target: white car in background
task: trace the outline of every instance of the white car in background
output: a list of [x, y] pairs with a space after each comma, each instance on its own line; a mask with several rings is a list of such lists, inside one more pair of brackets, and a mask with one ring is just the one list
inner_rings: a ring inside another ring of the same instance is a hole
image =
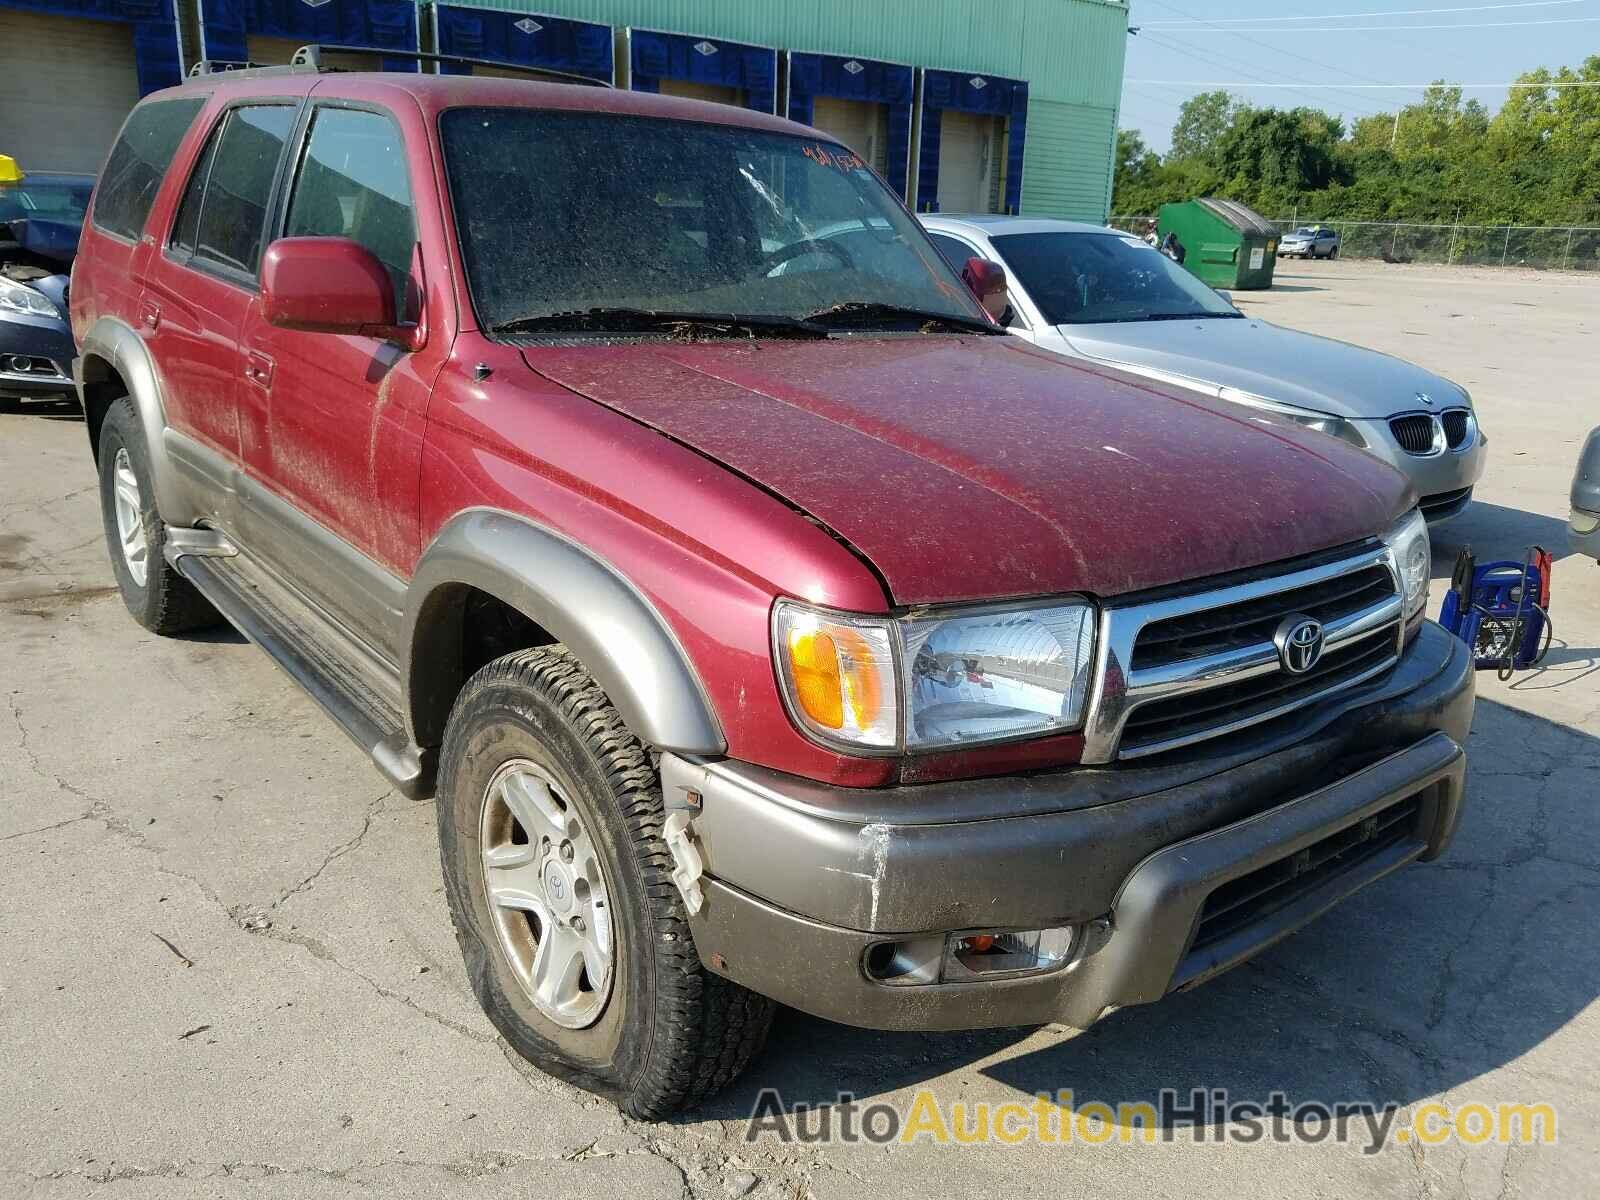
[[1381, 457], [1411, 478], [1430, 522], [1446, 519], [1466, 507], [1484, 466], [1486, 444], [1466, 389], [1404, 360], [1342, 342], [1280, 327], [1240, 312], [1225, 293], [1215, 291], [1139, 238], [1110, 228], [1068, 221], [992, 215], [950, 216], [928, 214], [919, 217], [942, 252], [959, 269], [973, 256], [999, 264], [1008, 275], [1010, 307], [1003, 319], [1013, 333], [1061, 355], [1098, 362], [1251, 407], [1340, 438]]

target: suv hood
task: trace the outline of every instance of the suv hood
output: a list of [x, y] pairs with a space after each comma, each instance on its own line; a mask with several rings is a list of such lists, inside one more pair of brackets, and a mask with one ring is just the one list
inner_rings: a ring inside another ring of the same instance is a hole
[[524, 359], [535, 372], [680, 441], [785, 499], [853, 545], [881, 574], [897, 604], [1078, 592], [1109, 596], [1284, 559], [1376, 535], [1415, 500], [1405, 479], [1385, 464], [1335, 439], [1273, 422], [1242, 409], [1036, 350], [1015, 337], [911, 337], [523, 348]]
[[1381, 418], [1424, 407], [1416, 396], [1426, 392], [1440, 408], [1467, 403], [1460, 388], [1443, 378], [1399, 358], [1327, 338], [1282, 328], [1256, 319], [1227, 319], [1057, 326], [1075, 352], [1138, 372], [1159, 372], [1161, 377], [1214, 394], [1226, 386], [1266, 398], [1349, 418]]

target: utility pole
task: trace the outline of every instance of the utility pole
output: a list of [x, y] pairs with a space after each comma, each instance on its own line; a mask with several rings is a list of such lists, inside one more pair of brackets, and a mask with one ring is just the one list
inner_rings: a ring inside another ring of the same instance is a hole
[[1390, 149], [1392, 154], [1396, 146], [1400, 113], [1397, 108], [1394, 118], [1392, 130]]

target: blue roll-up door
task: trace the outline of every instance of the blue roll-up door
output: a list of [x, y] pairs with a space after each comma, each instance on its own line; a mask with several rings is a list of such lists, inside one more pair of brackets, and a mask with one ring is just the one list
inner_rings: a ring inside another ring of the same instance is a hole
[[[493, 11], [453, 5], [436, 6], [438, 53], [484, 59], [574, 73], [610, 83], [614, 76], [613, 35], [612, 26], [539, 14]], [[446, 66], [447, 72], [466, 73], [471, 69], [463, 66]]]
[[[776, 113], [777, 52], [771, 48], [681, 34], [635, 29], [629, 31], [632, 90], [683, 94], [727, 100], [758, 111]], [[677, 88], [662, 85], [668, 81], [686, 86]]]
[[[883, 146], [850, 145], [852, 149], [873, 161], [888, 182], [903, 198], [906, 192], [914, 86], [914, 68], [875, 60], [811, 53], [791, 52], [789, 56], [788, 117], [804, 124], [821, 124], [831, 106], [824, 104], [820, 118], [818, 100], [829, 99], [874, 107], [878, 112], [874, 125], [881, 125]], [[830, 122], [825, 127], [848, 142], [853, 131]], [[857, 121], [867, 116], [857, 113]]]
[[416, 6], [409, 0], [200, 0], [200, 14], [205, 57], [215, 60], [248, 61], [252, 37], [258, 47], [273, 46], [272, 57], [281, 58], [282, 48], [312, 43], [360, 47], [377, 53], [384, 71], [417, 71], [416, 59], [382, 56], [383, 50], [418, 51]]
[[[951, 211], [950, 206], [942, 203], [939, 194], [943, 116], [947, 111], [992, 119], [988, 126], [997, 130], [999, 145], [992, 147], [983, 170], [990, 171], [998, 193], [991, 202], [976, 207], [1015, 214], [1019, 212], [1027, 115], [1028, 83], [1001, 77], [928, 69], [924, 71], [917, 195], [917, 210], [926, 212]], [[961, 150], [966, 151], [972, 138], [985, 136], [973, 121], [952, 120], [952, 136], [964, 138]]]

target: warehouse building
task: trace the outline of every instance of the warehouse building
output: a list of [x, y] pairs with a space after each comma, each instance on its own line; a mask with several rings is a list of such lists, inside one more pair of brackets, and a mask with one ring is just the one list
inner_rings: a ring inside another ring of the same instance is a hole
[[782, 114], [827, 130], [869, 161], [919, 211], [993, 211], [1104, 220], [1109, 207], [1127, 20], [1126, 0], [579, 0], [480, 0], [470, 3], [415, 4], [410, 0], [0, 0], [0, 150], [37, 169], [94, 169], [137, 95], [171, 84], [199, 59], [282, 63], [305, 42], [357, 47], [340, 65], [412, 71], [418, 64], [399, 55], [415, 50], [581, 73], [620, 87], [714, 100]]

